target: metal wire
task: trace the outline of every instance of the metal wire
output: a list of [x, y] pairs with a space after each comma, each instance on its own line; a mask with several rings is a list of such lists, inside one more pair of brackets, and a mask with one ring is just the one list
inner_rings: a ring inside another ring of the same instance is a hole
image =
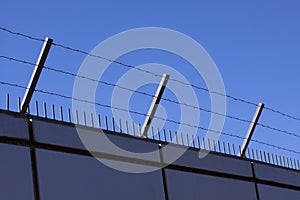
[[[147, 116], [149, 115], [140, 112], [121, 108], [96, 102], [92, 102], [87, 100], [81, 99], [76, 98], [65, 95], [60, 94], [53, 92], [46, 91], [38, 89], [34, 91], [37, 92], [50, 95], [73, 100], [82, 102], [92, 104], [103, 107], [114, 109], [139, 115], [143, 116]], [[200, 126], [192, 125], [187, 123], [181, 122], [176, 121], [171, 119], [166, 119], [161, 117], [155, 116], [154, 118], [166, 121], [172, 123], [180, 125], [184, 125], [190, 127], [196, 128], [202, 130], [215, 133], [232, 137], [240, 139], [245, 139], [247, 138], [241, 136], [229, 133], [214, 130], [205, 128]], [[300, 152], [298, 151], [293, 150], [278, 146], [258, 140], [252, 139], [250, 141], [268, 146], [282, 150], [297, 154], [300, 154]], [[0, 84], [25, 89], [27, 89], [27, 87], [20, 85], [17, 84], [0, 81]]]

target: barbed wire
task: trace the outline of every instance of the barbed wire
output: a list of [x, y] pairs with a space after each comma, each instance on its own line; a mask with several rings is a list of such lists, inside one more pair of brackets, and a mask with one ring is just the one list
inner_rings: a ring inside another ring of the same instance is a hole
[[[150, 71], [138, 68], [134, 66], [126, 64], [122, 62], [103, 57], [103, 56], [91, 54], [83, 50], [56, 43], [53, 43], [54, 46], [57, 46], [74, 52], [81, 53], [88, 56], [95, 57], [100, 59], [105, 60], [111, 63], [115, 63], [123, 66], [147, 73], [157, 77], [162, 77], [162, 75], [154, 73]], [[199, 86], [174, 79], [171, 78], [168, 80], [180, 83], [187, 86], [190, 86], [196, 89], [208, 92], [212, 94], [220, 95], [221, 96], [237, 101], [250, 105], [255, 106], [258, 104], [244, 99], [221, 93], [216, 91], [212, 91], [206, 88]], [[39, 38], [26, 34], [9, 30], [9, 29], [0, 26], [0, 30], [7, 32], [7, 33], [27, 38], [33, 40], [40, 41], [44, 42], [44, 39]], [[285, 113], [272, 108], [266, 107], [265, 108], [265, 109], [285, 117], [295, 120], [300, 121], [300, 118]]]
[[[106, 61], [111, 63], [115, 63], [122, 66], [136, 70], [153, 75], [153, 76], [162, 78], [162, 74], [157, 74], [153, 72], [144, 69], [136, 68], [135, 66], [131, 65], [115, 60], [98, 55], [92, 54], [83, 50], [71, 47], [61, 44], [53, 42], [52, 45], [71, 51], [83, 54], [87, 56], [98, 58]], [[192, 84], [181, 81], [176, 79], [171, 78], [168, 80], [172, 81], [188, 86], [190, 86], [196, 89], [208, 92], [212, 94], [214, 94], [226, 97], [236, 101], [239, 101], [253, 106], [257, 106], [257, 104], [243, 99], [239, 98], [226, 94], [221, 93], [216, 91], [212, 91], [206, 88]], [[2, 27], [0, 27], [0, 29], [12, 34], [25, 37], [30, 39], [32, 38], [36, 40], [43, 41], [45, 41], [43, 39], [35, 38], [31, 36], [24, 34], [16, 32], [14, 32]]]
[[18, 32], [12, 31], [6, 28], [2, 27], [0, 27], [0, 31], [1, 30], [8, 33], [19, 36], [24, 37], [28, 39], [37, 41], [44, 42], [44, 39], [37, 38], [32, 36], [28, 35]]
[[[117, 84], [111, 83], [104, 81], [98, 80], [84, 76], [80, 75], [67, 71], [55, 68], [44, 66], [45, 69], [59, 73], [60, 73], [74, 77], [76, 77], [88, 80], [94, 82], [119, 88], [125, 90], [139, 94], [146, 96], [153, 97], [151, 98], [155, 97], [155, 95], [144, 92], [138, 91], [131, 88], [125, 87]], [[180, 102], [170, 99], [162, 97], [161, 100], [162, 100], [176, 104], [181, 105], [202, 111], [209, 113], [215, 114], [221, 116], [240, 121], [242, 122], [251, 123], [251, 121], [246, 119], [244, 119], [237, 117], [216, 112], [208, 109], [202, 108], [192, 105], [185, 103]], [[31, 62], [1, 55], [0, 54], [0, 58], [2, 58], [13, 61], [26, 64], [33, 66], [37, 65]]]
[[[34, 91], [37, 92], [50, 95], [73, 100], [91, 104], [99, 106], [113, 109], [131, 113], [134, 114], [140, 115], [146, 117], [150, 115], [136, 111], [126, 109], [113, 106], [104, 104], [98, 102], [94, 102], [87, 100], [76, 98], [69, 96], [60, 94], [53, 92], [46, 91], [38, 89]], [[196, 128], [200, 130], [202, 130], [223, 135], [240, 139], [247, 139], [247, 138], [237, 135], [220, 131], [218, 131], [190, 124], [170, 119], [163, 118], [163, 117], [154, 116], [154, 118], [158, 119], [172, 123], [180, 125], [184, 125], [189, 127]], [[300, 154], [300, 152], [295, 150], [289, 149], [272, 144], [264, 142], [259, 140], [251, 139], [250, 141], [268, 146], [282, 150], [297, 154]], [[0, 84], [24, 89], [28, 89], [27, 87], [17, 84], [0, 81]]]
[[[155, 97], [155, 95], [147, 93], [134, 90], [130, 88], [126, 87], [120, 85], [94, 79], [84, 76], [78, 75], [74, 73], [58, 69], [45, 66], [44, 67], [45, 69], [59, 73], [81, 78], [91, 81], [106, 85], [107, 85], [120, 88], [124, 90], [151, 97]], [[219, 113], [208, 109], [202, 108], [185, 103], [180, 102], [172, 100], [173, 99], [164, 98], [162, 97], [161, 99], [168, 102], [174, 103], [179, 105], [183, 105], [188, 107], [209, 113], [215, 114], [221, 116], [228, 118], [246, 123], [254, 123], [250, 120], [244, 119], [237, 117], [229, 115]], [[281, 133], [291, 136], [297, 137], [300, 138], [299, 134], [277, 128], [267, 125], [261, 123], [257, 123], [257, 125], [262, 127], [268, 129]], [[2, 58], [13, 61], [26, 64], [33, 66], [37, 65], [31, 62], [14, 58], [1, 55], [0, 54], [0, 58]]]

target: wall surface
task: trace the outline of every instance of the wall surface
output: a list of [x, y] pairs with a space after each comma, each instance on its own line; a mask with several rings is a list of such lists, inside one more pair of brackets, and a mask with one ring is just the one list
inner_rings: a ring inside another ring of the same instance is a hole
[[[146, 157], [139, 153], [145, 153], [159, 150], [165, 143], [147, 139], [137, 138], [124, 134], [107, 131], [101, 133], [98, 129], [79, 126], [85, 136], [90, 139], [97, 139], [98, 134], [104, 134], [115, 144], [121, 148], [136, 153], [125, 157], [121, 154], [112, 152], [103, 147], [95, 146], [91, 150], [97, 153], [97, 158], [116, 165], [138, 170], [141, 167], [153, 170], [147, 173], [132, 173], [122, 172], [111, 168], [100, 162], [89, 153], [81, 141], [74, 124], [68, 123], [5, 111], [0, 111], [0, 156], [1, 160], [0, 169], [0, 199], [49, 200], [55, 199], [59, 200], [71, 199], [75, 200], [88, 199], [169, 199], [173, 200], [186, 199], [239, 199], [252, 200], [259, 199], [263, 200], [272, 199], [300, 199], [300, 170], [294, 170], [259, 162], [255, 162], [237, 157], [218, 153], [211, 153], [199, 160], [199, 151], [192, 148], [188, 149], [177, 161], [171, 162], [171, 153], [182, 151], [183, 147], [179, 145], [172, 145], [168, 151], [163, 151], [150, 157]], [[170, 164], [161, 170], [159, 166], [166, 163]]]

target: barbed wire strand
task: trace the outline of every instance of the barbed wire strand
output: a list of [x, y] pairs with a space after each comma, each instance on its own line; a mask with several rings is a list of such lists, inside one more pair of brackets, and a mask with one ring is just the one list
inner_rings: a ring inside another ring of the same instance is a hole
[[[76, 98], [65, 95], [60, 94], [53, 92], [46, 91], [38, 89], [36, 89], [35, 92], [46, 94], [53, 96], [57, 96], [62, 98], [69, 99], [76, 101], [78, 101], [95, 105], [102, 107], [104, 107], [122, 111], [147, 117], [149, 115], [137, 111], [127, 110], [129, 109], [120, 108], [96, 102], [92, 102], [87, 100]], [[172, 123], [180, 125], [184, 125], [190, 127], [195, 128], [206, 131], [219, 134], [222, 135], [233, 137], [240, 139], [245, 139], [247, 138], [241, 136], [228, 133], [214, 130], [206, 128], [199, 126], [193, 125], [186, 123], [176, 121], [171, 119], [167, 119], [162, 117], [154, 116], [154, 118], [166, 121]], [[249, 141], [251, 141], [268, 146], [282, 150], [297, 154], [300, 154], [300, 152], [275, 145], [264, 142], [257, 140], [252, 139]], [[24, 89], [28, 89], [27, 87], [12, 83], [8, 83], [6, 82], [0, 81], [0, 84]]]
[[[100, 59], [105, 60], [111, 63], [115, 63], [120, 65], [147, 73], [157, 77], [162, 77], [162, 75], [154, 73], [150, 71], [138, 68], [134, 66], [123, 63], [119, 61], [114, 60], [97, 55], [94, 55], [82, 50], [73, 48], [68, 46], [56, 43], [53, 43], [54, 46], [57, 46], [71, 51], [80, 53], [84, 54], [88, 56], [95, 57]], [[257, 106], [257, 103], [252, 102], [244, 99], [221, 93], [216, 91], [212, 91], [206, 88], [192, 84], [186, 83], [185, 82], [170, 78], [169, 80], [180, 83], [184, 85], [190, 86], [194, 88], [214, 94], [226, 97], [227, 98], [247, 104], [254, 106]], [[40, 41], [44, 42], [44, 39], [39, 38], [31, 36], [30, 35], [18, 32], [12, 31], [6, 28], [0, 26], [0, 30], [4, 31], [11, 34], [27, 38], [33, 40]], [[265, 109], [272, 112], [291, 119], [295, 120], [300, 121], [300, 117], [295, 117], [293, 116], [269, 107], [265, 107]]]
[[[120, 88], [129, 91], [143, 95], [151, 97], [155, 97], [156, 96], [148, 93], [147, 93], [134, 90], [130, 88], [111, 83], [103, 81], [97, 80], [84, 76], [78, 75], [73, 73], [58, 69], [45, 66], [44, 67], [45, 69], [64, 74], [85, 79], [91, 81], [111, 86]], [[161, 97], [161, 99], [168, 102], [174, 103], [179, 105], [183, 105], [188, 107], [209, 113], [215, 114], [221, 116], [228, 118], [246, 123], [254, 123], [250, 120], [244, 119], [237, 117], [229, 115], [219, 113], [208, 109], [202, 108], [188, 104], [176, 101], [166, 98]], [[268, 129], [281, 133], [291, 136], [297, 137], [300, 138], [300, 135], [297, 134], [289, 131], [284, 130], [260, 123], [257, 123], [257, 125], [262, 127]], [[35, 64], [31, 62], [1, 55], [0, 54], [0, 58], [5, 58], [5, 59], [13, 61], [30, 65], [35, 66]]]

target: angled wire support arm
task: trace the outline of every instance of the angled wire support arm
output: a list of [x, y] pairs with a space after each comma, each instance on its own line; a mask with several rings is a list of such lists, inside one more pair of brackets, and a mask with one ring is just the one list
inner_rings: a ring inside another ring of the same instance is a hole
[[159, 85], [157, 89], [156, 93], [154, 97], [151, 105], [148, 112], [141, 130], [141, 136], [146, 138], [148, 130], [151, 124], [152, 120], [154, 116], [160, 101], [166, 86], [169, 79], [169, 75], [165, 74], [163, 74], [163, 76]]
[[256, 127], [257, 124], [260, 116], [264, 107], [264, 105], [263, 103], [259, 103], [257, 107], [256, 111], [253, 117], [252, 122], [251, 122], [246, 136], [243, 142], [241, 149], [240, 155], [241, 157], [245, 157], [245, 154], [249, 144], [252, 138], [252, 136]]
[[23, 99], [22, 100], [20, 113], [25, 113], [27, 110], [32, 97], [39, 78], [43, 68], [52, 44], [53, 40], [47, 37], [46, 38], [42, 48], [39, 56], [32, 74], [27, 88], [24, 95]]

